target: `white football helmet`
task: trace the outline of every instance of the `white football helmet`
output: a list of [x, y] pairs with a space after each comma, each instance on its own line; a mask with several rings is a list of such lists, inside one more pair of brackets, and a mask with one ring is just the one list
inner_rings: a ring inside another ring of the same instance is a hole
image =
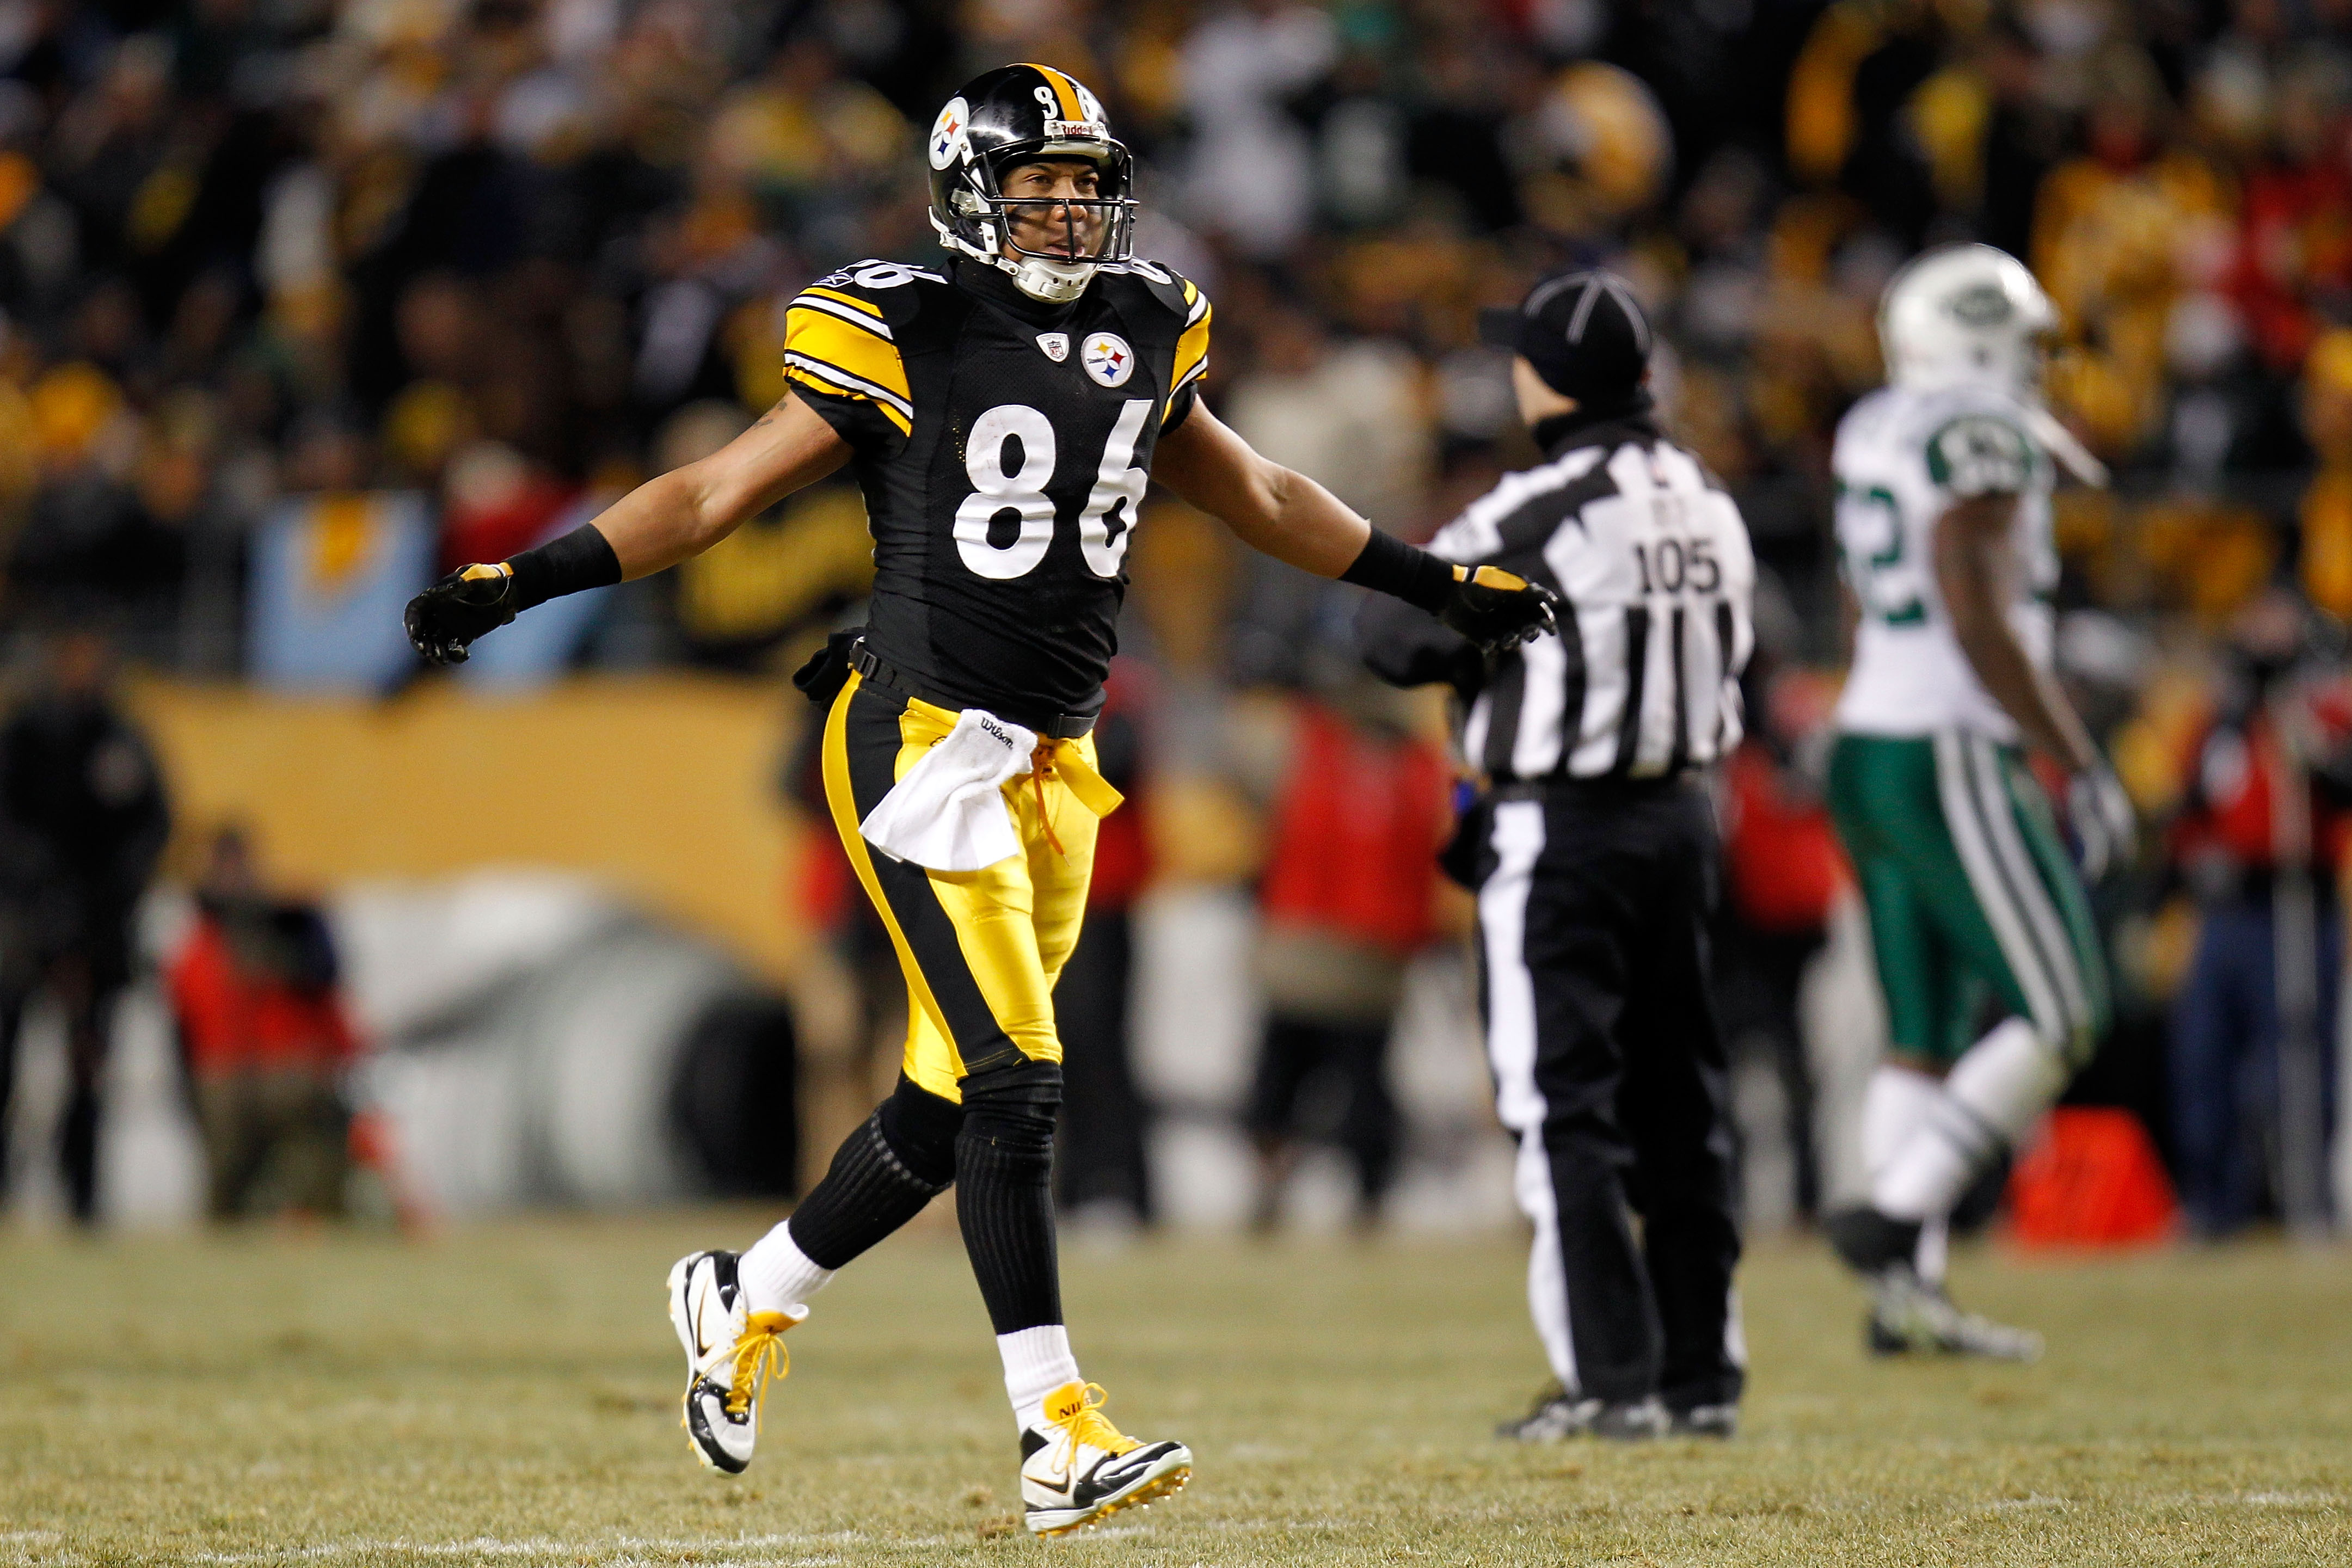
[[2055, 308], [2026, 266], [1991, 246], [1969, 242], [1934, 248], [1911, 260], [1888, 284], [1880, 307], [1879, 329], [1889, 382], [1921, 392], [1970, 384], [1991, 387], [2018, 399], [2031, 430], [2068, 473], [2085, 485], [2102, 488], [2110, 482], [2105, 465], [2042, 406], [2041, 399], [2042, 339], [2058, 327]]
[[1969, 383], [1988, 384], [2021, 398], [2034, 395], [2042, 369], [2039, 340], [2057, 326], [2055, 308], [2026, 267], [2010, 255], [1990, 246], [1971, 243], [1943, 246], [1925, 252], [1902, 268], [1888, 285], [1880, 307], [1879, 328], [1888, 380], [1894, 384], [1922, 391]]

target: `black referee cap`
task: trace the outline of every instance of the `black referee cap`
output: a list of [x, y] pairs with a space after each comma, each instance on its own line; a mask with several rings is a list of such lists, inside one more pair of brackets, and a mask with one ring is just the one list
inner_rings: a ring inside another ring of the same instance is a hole
[[1560, 393], [1588, 402], [1611, 402], [1632, 394], [1646, 373], [1653, 340], [1652, 330], [1630, 285], [1620, 276], [1600, 268], [1552, 275], [1538, 282], [1518, 307], [1481, 309], [1478, 333], [1485, 343], [1509, 350], [1527, 359], [1544, 382]]

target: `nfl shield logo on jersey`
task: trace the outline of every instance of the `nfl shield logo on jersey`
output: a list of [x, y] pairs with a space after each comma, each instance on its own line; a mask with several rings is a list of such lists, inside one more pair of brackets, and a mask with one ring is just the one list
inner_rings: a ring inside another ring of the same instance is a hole
[[1134, 357], [1129, 342], [1114, 333], [1099, 332], [1087, 337], [1081, 352], [1081, 366], [1092, 380], [1108, 388], [1116, 388], [1124, 384], [1131, 376], [1134, 366]]
[[1036, 341], [1042, 351], [1055, 363], [1063, 362], [1066, 359], [1069, 346], [1067, 335], [1060, 332], [1049, 332], [1038, 335]]

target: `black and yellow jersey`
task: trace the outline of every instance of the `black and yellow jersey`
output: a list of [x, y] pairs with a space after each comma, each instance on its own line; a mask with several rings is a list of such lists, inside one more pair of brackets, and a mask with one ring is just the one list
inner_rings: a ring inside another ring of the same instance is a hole
[[1191, 282], [1148, 261], [1104, 268], [1077, 301], [1046, 308], [1019, 294], [1000, 273], [959, 257], [937, 270], [884, 262], [861, 263], [814, 283], [788, 304], [785, 371], [793, 390], [850, 443], [875, 543], [876, 579], [866, 641], [873, 652], [943, 705], [982, 707], [1024, 724], [1094, 711], [1115, 650], [1129, 544], [1158, 437], [1189, 414], [1206, 361], [1211, 306]]

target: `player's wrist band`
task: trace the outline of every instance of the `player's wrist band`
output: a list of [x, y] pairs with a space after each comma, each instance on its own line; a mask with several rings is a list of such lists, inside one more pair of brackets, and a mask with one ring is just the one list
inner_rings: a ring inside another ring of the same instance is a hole
[[1339, 579], [1395, 597], [1433, 614], [1444, 608], [1457, 580], [1454, 566], [1431, 554], [1386, 534], [1375, 526], [1361, 553]]
[[512, 577], [517, 611], [531, 608], [552, 598], [621, 582], [623, 573], [617, 556], [602, 532], [593, 523], [583, 524], [547, 543], [518, 554], [506, 562]]

